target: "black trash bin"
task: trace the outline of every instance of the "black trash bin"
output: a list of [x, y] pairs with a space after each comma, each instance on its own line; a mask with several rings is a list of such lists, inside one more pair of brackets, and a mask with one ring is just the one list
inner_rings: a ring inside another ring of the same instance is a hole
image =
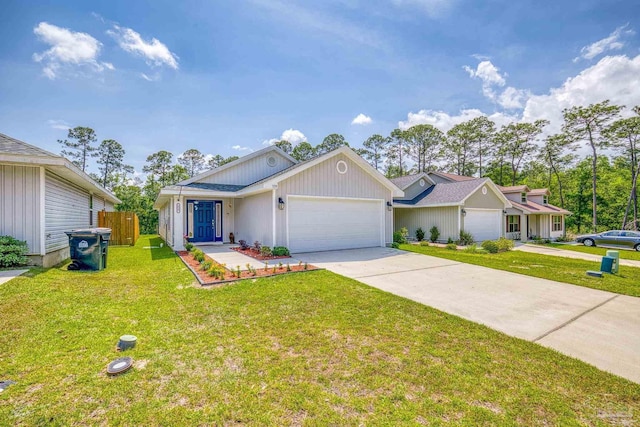
[[70, 256], [72, 263], [68, 268], [74, 270], [85, 268], [93, 270], [102, 270], [107, 267], [108, 247], [111, 234], [111, 229], [107, 228], [92, 228], [90, 229], [80, 229], [69, 232], [64, 232], [69, 236]]

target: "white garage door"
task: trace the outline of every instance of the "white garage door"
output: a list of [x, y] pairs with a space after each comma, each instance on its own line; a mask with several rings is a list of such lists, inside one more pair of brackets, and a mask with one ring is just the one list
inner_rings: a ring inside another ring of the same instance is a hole
[[290, 197], [287, 204], [288, 235], [288, 245], [291, 252], [307, 252], [384, 246], [384, 209], [382, 200], [374, 200]]
[[464, 217], [464, 230], [472, 234], [475, 241], [480, 242], [487, 240], [493, 240], [498, 239], [501, 235], [501, 229], [503, 218], [502, 211], [500, 210], [465, 209], [466, 213]]

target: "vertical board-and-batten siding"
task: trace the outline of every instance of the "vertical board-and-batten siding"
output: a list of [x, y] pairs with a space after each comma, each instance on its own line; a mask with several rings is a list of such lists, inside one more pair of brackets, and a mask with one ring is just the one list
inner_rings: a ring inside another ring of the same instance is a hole
[[68, 236], [64, 233], [74, 229], [85, 228], [89, 227], [89, 193], [48, 171], [47, 170], [45, 184], [45, 244], [47, 253], [56, 250], [64, 248], [68, 246]]
[[236, 242], [240, 240], [245, 240], [250, 244], [257, 240], [265, 245], [274, 246], [272, 232], [273, 227], [272, 218], [273, 206], [272, 191], [268, 191], [260, 194], [241, 199], [235, 199], [235, 227], [234, 231]]
[[[293, 165], [290, 160], [275, 152], [272, 151], [256, 157], [234, 167], [229, 168], [202, 179], [197, 182], [222, 184], [243, 185], [249, 185], [283, 170]], [[275, 164], [272, 166], [268, 164], [268, 160], [271, 156], [275, 159]]]
[[[405, 194], [402, 200], [411, 200], [413, 199], [433, 185], [428, 181], [424, 178], [423, 178], [419, 179], [404, 190]], [[424, 186], [420, 186], [420, 180], [424, 179]]]
[[428, 239], [430, 235], [430, 229], [435, 225], [440, 232], [439, 240], [446, 241], [450, 238], [456, 241], [459, 237], [458, 220], [458, 206], [451, 207], [399, 208], [395, 209], [395, 217], [394, 222], [396, 231], [404, 227], [408, 229], [410, 237], [415, 237], [416, 228], [421, 228], [425, 233], [425, 238]]
[[9, 235], [27, 242], [30, 254], [40, 254], [41, 235], [40, 218], [40, 167], [0, 165], [0, 235]]
[[[314, 196], [325, 197], [375, 199], [384, 201], [384, 203], [392, 201], [392, 194], [390, 190], [364, 170], [347, 156], [340, 154], [322, 162], [280, 182], [276, 191], [276, 198], [281, 197], [286, 200], [286, 195]], [[276, 245], [286, 245], [286, 207], [285, 210], [276, 209]], [[393, 212], [385, 209], [385, 242], [390, 243], [392, 239]], [[347, 172], [343, 174], [338, 173], [336, 165], [340, 161], [344, 161], [347, 165]]]
[[[484, 186], [476, 190], [472, 195], [470, 195], [467, 199], [464, 204], [465, 209], [466, 208], [493, 209], [506, 209], [505, 202], [500, 198], [487, 186]], [[487, 188], [486, 194], [483, 194], [482, 189], [483, 187]]]

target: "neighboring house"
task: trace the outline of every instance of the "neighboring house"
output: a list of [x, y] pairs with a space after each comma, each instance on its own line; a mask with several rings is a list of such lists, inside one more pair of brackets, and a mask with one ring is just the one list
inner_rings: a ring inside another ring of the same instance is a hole
[[504, 215], [507, 209], [511, 207], [511, 203], [493, 182], [488, 178], [473, 178], [435, 172], [431, 172], [391, 179], [406, 193], [404, 197], [394, 198], [394, 229], [398, 230], [406, 226], [411, 237], [415, 236], [416, 229], [422, 228], [428, 238], [431, 227], [436, 226], [440, 232], [439, 241], [446, 241], [450, 238], [455, 241], [459, 238], [461, 229], [471, 233], [476, 241], [492, 240], [504, 236]]
[[0, 235], [9, 235], [27, 242], [32, 264], [50, 267], [69, 257], [68, 238], [64, 231], [97, 226], [97, 213], [101, 210], [112, 211], [115, 204], [121, 201], [99, 185], [67, 159], [0, 133]]
[[496, 185], [488, 178], [475, 178], [440, 172], [429, 172], [392, 179], [405, 193], [404, 197], [394, 199], [394, 229], [407, 228], [411, 236], [415, 236], [415, 230], [420, 226], [428, 237], [432, 226], [438, 226], [441, 241], [458, 240], [460, 229], [470, 232], [476, 241], [480, 241], [504, 237], [515, 240], [525, 241], [533, 237], [548, 238], [557, 238], [565, 234], [564, 226], [565, 216], [572, 213], [548, 203], [549, 189], [530, 189], [526, 186], [502, 187]]
[[525, 185], [518, 186], [500, 187], [501, 190], [511, 202], [512, 208], [507, 210], [506, 225], [506, 237], [516, 240], [526, 240], [534, 238], [553, 239], [563, 236], [565, 232], [565, 216], [571, 215], [571, 212], [548, 203], [550, 193], [548, 189], [530, 189]]
[[159, 211], [159, 233], [174, 250], [184, 250], [184, 236], [194, 243], [228, 243], [230, 233], [234, 234], [236, 242], [242, 238], [252, 245], [255, 240], [266, 246], [286, 246], [293, 252], [302, 252], [383, 246], [391, 243], [393, 231], [393, 197], [403, 197], [402, 191], [348, 147], [343, 147], [305, 162], [298, 162], [279, 148], [272, 146], [250, 154], [237, 160], [161, 190], [153, 206]]

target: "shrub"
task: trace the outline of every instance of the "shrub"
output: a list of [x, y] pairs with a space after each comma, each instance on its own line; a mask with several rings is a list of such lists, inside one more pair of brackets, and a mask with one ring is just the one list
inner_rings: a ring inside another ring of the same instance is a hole
[[239, 240], [238, 243], [240, 246], [242, 250], [248, 250], [249, 248], [249, 246], [246, 240]]
[[0, 236], [0, 268], [6, 268], [26, 265], [28, 261], [26, 254], [28, 253], [28, 246], [26, 241], [21, 241], [9, 236]]
[[184, 245], [186, 251], [190, 251], [189, 252], [194, 248], [194, 245], [192, 243], [188, 242]]
[[272, 251], [270, 247], [265, 245], [260, 248], [260, 254], [263, 256], [270, 256], [272, 255]]
[[482, 243], [482, 248], [486, 250], [487, 252], [492, 253], [498, 253], [499, 249], [497, 241], [487, 240]]
[[261, 253], [261, 248], [262, 246], [260, 242], [256, 240], [253, 245], [254, 245], [253, 248], [257, 253]]
[[474, 244], [467, 246], [464, 250], [464, 252], [471, 253], [476, 253], [478, 252], [478, 248], [476, 244]]
[[429, 242], [425, 241], [421, 241], [420, 244], [420, 246], [429, 246]]
[[393, 242], [400, 244], [404, 244], [407, 243], [406, 235], [409, 233], [405, 234], [404, 235], [403, 230], [407, 230], [407, 229], [403, 227], [400, 231], [395, 231], [393, 234]]
[[406, 227], [402, 227], [400, 230], [400, 234], [401, 233], [404, 240], [404, 243], [406, 243], [408, 239], [409, 233], [408, 229]]
[[471, 233], [461, 230], [460, 233], [460, 237], [458, 241], [458, 244], [462, 246], [466, 246], [474, 243], [474, 239]]
[[416, 239], [420, 242], [424, 240], [425, 234], [425, 233], [421, 227], [417, 228], [415, 233], [416, 237]]
[[400, 246], [400, 244], [394, 241], [394, 242], [391, 243], [391, 248], [393, 248], [398, 249]]
[[202, 262], [200, 267], [201, 269], [202, 270], [207, 271], [212, 267], [213, 263], [212, 261], [208, 260], [203, 262]]
[[195, 249], [192, 251], [192, 255], [195, 260], [201, 263], [205, 260], [205, 256], [203, 252], [199, 249]]
[[438, 239], [440, 235], [440, 232], [437, 226], [434, 225], [430, 230], [430, 241], [433, 243], [435, 243]]
[[451, 244], [454, 243], [451, 237], [449, 237], [447, 241], [447, 244]]
[[512, 240], [504, 238], [505, 237], [501, 237], [496, 241], [498, 249], [498, 252], [504, 252], [512, 250], [514, 247], [514, 243]]
[[286, 247], [282, 246], [274, 246], [272, 250], [272, 254], [275, 256], [288, 256], [290, 255], [290, 251]]
[[457, 250], [457, 245], [454, 243], [447, 243], [446, 248], [450, 250]]

